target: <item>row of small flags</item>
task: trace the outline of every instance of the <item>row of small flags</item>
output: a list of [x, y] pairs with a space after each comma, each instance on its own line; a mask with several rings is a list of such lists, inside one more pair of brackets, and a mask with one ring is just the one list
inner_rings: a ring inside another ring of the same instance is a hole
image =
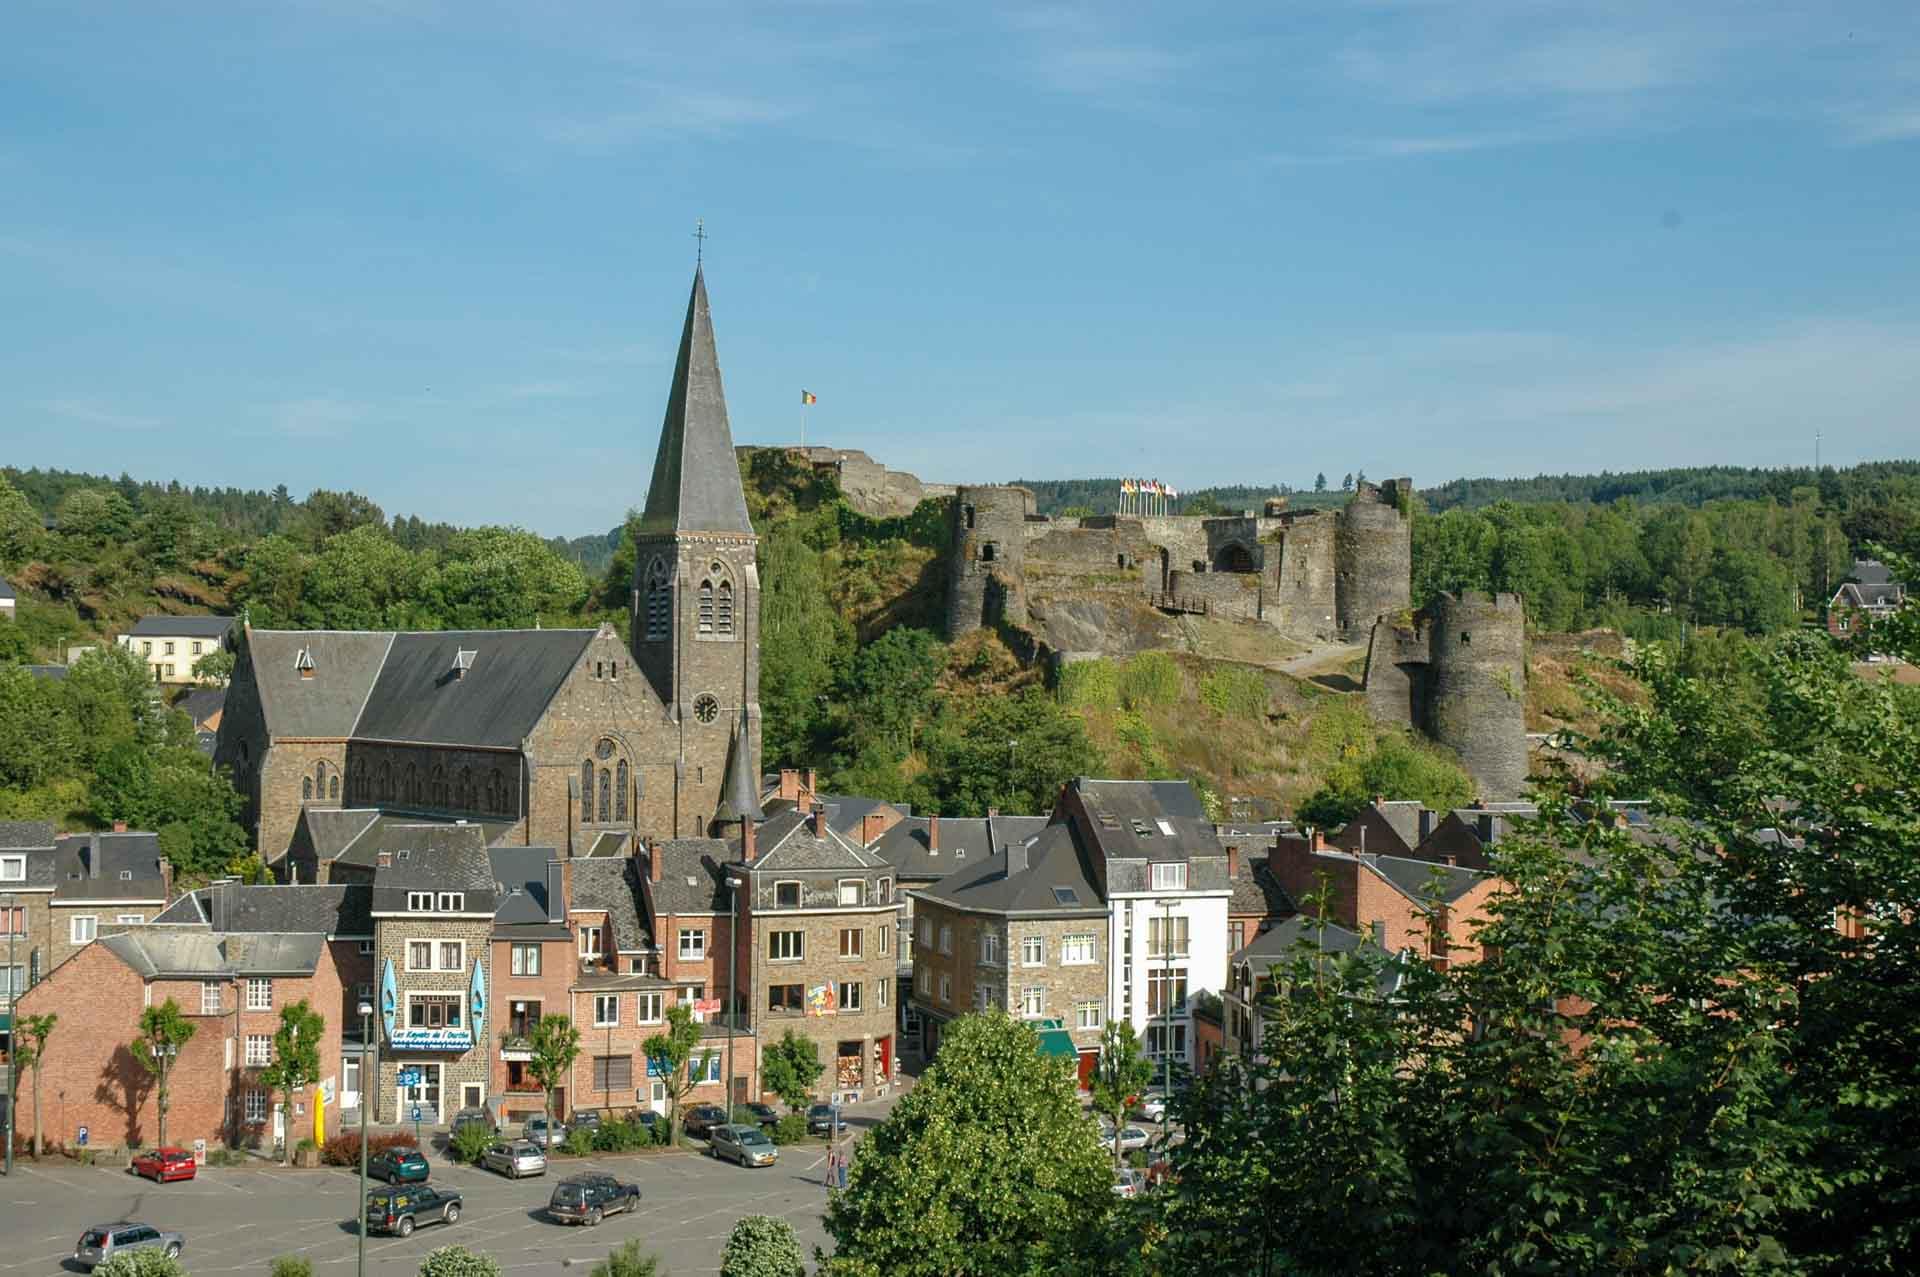
[[1176, 489], [1157, 480], [1145, 480], [1123, 479], [1121, 483], [1121, 492], [1126, 495], [1145, 494], [1177, 499], [1179, 494]]

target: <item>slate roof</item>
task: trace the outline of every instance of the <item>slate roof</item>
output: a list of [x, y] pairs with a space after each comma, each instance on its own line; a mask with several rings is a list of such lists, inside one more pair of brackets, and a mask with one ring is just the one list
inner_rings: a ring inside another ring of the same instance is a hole
[[1459, 899], [1489, 875], [1472, 869], [1405, 857], [1368, 854], [1360, 859], [1412, 900], [1423, 904], [1432, 898], [1437, 880], [1440, 900], [1449, 903]]
[[1117, 781], [1082, 778], [1070, 782], [1093, 819], [1089, 832], [1100, 852], [1109, 860], [1168, 861], [1224, 855], [1210, 821], [1188, 782]]
[[[315, 933], [338, 938], [370, 938], [375, 934], [371, 913], [372, 887], [368, 883], [325, 885], [301, 884], [228, 885], [227, 933]], [[213, 911], [212, 894], [217, 888], [202, 888], [181, 896], [153, 919], [149, 926], [178, 925], [210, 928]]]
[[[1252, 966], [1257, 977], [1264, 976], [1271, 965], [1285, 965], [1294, 958], [1302, 944], [1317, 948], [1321, 954], [1351, 953], [1373, 945], [1370, 939], [1331, 922], [1323, 922], [1306, 915], [1297, 915], [1270, 928], [1229, 958], [1234, 967], [1245, 963]], [[1376, 992], [1383, 997], [1392, 995], [1404, 980], [1404, 969], [1396, 957], [1382, 968], [1376, 981]]]
[[649, 893], [654, 914], [697, 913], [726, 913], [729, 907], [725, 865], [737, 859], [737, 844], [715, 837], [663, 840], [658, 848], [661, 859], [661, 876], [658, 882], [652, 881], [650, 862], [645, 890]]
[[[570, 630], [454, 631], [396, 634], [351, 734], [358, 739], [442, 744], [519, 747], [598, 632], [592, 629]], [[478, 653], [465, 677], [454, 678], [453, 659], [462, 650]]]
[[545, 925], [549, 923], [547, 866], [556, 854], [555, 849], [544, 847], [501, 846], [489, 848], [488, 855], [495, 879], [505, 890], [495, 911], [495, 926]]
[[157, 931], [147, 926], [96, 941], [146, 979], [218, 976], [308, 976], [316, 970], [325, 946], [323, 934], [242, 935], [182, 930]]
[[224, 639], [236, 620], [231, 617], [200, 615], [173, 615], [151, 614], [140, 618], [128, 632], [129, 637], [176, 637]]
[[907, 816], [878, 839], [870, 850], [890, 864], [903, 879], [939, 879], [1006, 848], [1009, 844], [1026, 842], [1048, 826], [1047, 816], [1001, 816], [982, 818], [938, 817], [938, 855], [929, 846], [933, 818]]
[[627, 851], [628, 833], [624, 831], [609, 831], [596, 834], [586, 853], [588, 858], [604, 858], [624, 856]]
[[[826, 810], [828, 823], [837, 832], [857, 838], [862, 830], [864, 819], [867, 815], [885, 808], [891, 808], [906, 816], [911, 812], [909, 807], [863, 796], [824, 794], [815, 794], [815, 801]], [[763, 801], [763, 814], [767, 818], [796, 809], [793, 800], [773, 796]]]
[[743, 819], [760, 820], [764, 817], [752, 771], [749, 728], [745, 709], [730, 741], [725, 788], [716, 812], [716, 820], [737, 822]]
[[123, 833], [76, 834], [59, 837], [54, 855], [55, 903], [65, 900], [149, 900], [163, 898], [166, 886], [159, 870], [160, 853], [157, 833], [136, 831]]
[[1837, 590], [1832, 606], [1845, 606], [1863, 609], [1877, 610], [1897, 607], [1904, 600], [1904, 586], [1889, 582], [1879, 584], [1845, 583]]
[[[247, 662], [258, 689], [267, 727], [274, 736], [285, 738], [348, 738], [378, 676], [394, 634], [386, 631], [281, 631], [249, 629]], [[303, 651], [311, 655], [314, 676], [302, 679], [295, 664]]]
[[380, 913], [406, 913], [409, 890], [462, 891], [465, 895], [463, 913], [491, 913], [497, 908], [499, 895], [487, 847], [480, 843], [458, 846], [432, 843], [395, 852], [392, 864], [376, 868], [373, 886], [373, 909]]
[[447, 822], [384, 812], [334, 857], [338, 863], [377, 869], [381, 852], [391, 853], [397, 863], [401, 861], [401, 853], [470, 854], [483, 851], [509, 822], [495, 821]]
[[887, 861], [833, 831], [829, 822], [823, 837], [812, 832], [809, 820], [792, 811], [767, 820], [756, 831], [756, 857], [751, 866], [754, 871], [790, 871], [888, 868]]
[[[1365, 851], [1371, 854], [1404, 856], [1411, 852], [1414, 840], [1402, 832], [1399, 822], [1389, 813], [1370, 804], [1361, 809], [1339, 832], [1328, 840], [1330, 845], [1349, 851]], [[1418, 808], [1415, 803], [1415, 821]]]
[[1854, 560], [1851, 575], [1855, 582], [1864, 585], [1884, 585], [1892, 582], [1891, 572], [1884, 564], [1876, 560]]
[[616, 952], [636, 952], [654, 948], [654, 938], [639, 905], [641, 894], [639, 861], [634, 857], [615, 859], [576, 860], [572, 862], [572, 898], [569, 908], [575, 910], [604, 910], [608, 913], [613, 947]]
[[642, 534], [666, 534], [681, 531], [752, 533], [733, 446], [703, 272], [696, 269], [655, 463], [639, 530]]
[[1236, 872], [1231, 881], [1232, 892], [1228, 904], [1229, 913], [1235, 915], [1256, 914], [1265, 917], [1280, 917], [1295, 913], [1297, 909], [1295, 903], [1271, 873], [1267, 858], [1251, 856], [1242, 847]]
[[179, 699], [174, 707], [188, 714], [197, 727], [223, 710], [227, 692], [226, 688], [195, 688]]
[[[1029, 844], [1003, 850], [932, 885], [915, 890], [912, 895], [967, 910], [1024, 915], [1106, 915], [1107, 907], [1088, 869], [1087, 855], [1072, 825], [1065, 823], [1049, 826]], [[1061, 891], [1072, 892], [1071, 904], [1056, 894]]]
[[381, 813], [376, 809], [307, 807], [303, 809], [301, 817], [319, 863], [331, 863], [344, 852], [380, 818]]
[[53, 848], [55, 833], [53, 822], [32, 820], [0, 820], [0, 849], [11, 850]]

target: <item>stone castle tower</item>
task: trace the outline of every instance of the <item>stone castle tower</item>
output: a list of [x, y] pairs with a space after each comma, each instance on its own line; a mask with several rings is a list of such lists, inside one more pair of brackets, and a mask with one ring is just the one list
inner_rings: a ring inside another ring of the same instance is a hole
[[1005, 622], [1021, 627], [1027, 623], [1025, 580], [1027, 520], [1037, 509], [1032, 491], [1014, 486], [964, 486], [957, 488], [951, 507], [951, 531], [946, 635], [953, 640], [976, 629]]
[[1365, 676], [1365, 697], [1374, 718], [1419, 730], [1460, 756], [1485, 800], [1517, 798], [1527, 778], [1528, 765], [1524, 712], [1526, 674], [1524, 602], [1517, 594], [1468, 591], [1457, 597], [1443, 593], [1413, 618], [1382, 616], [1372, 627]]
[[757, 543], [748, 515], [729, 424], [703, 272], [696, 270], [651, 482], [636, 541], [637, 554], [631, 599], [631, 644], [635, 663], [657, 692], [678, 735], [679, 786], [689, 811], [738, 816], [737, 806], [752, 803], [753, 793], [734, 794], [728, 776], [745, 776], [751, 786], [761, 774]]

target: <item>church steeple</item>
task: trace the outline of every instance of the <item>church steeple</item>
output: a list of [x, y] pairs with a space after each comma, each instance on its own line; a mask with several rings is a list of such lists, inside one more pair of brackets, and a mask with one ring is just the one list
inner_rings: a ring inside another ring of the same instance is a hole
[[689, 532], [752, 533], [734, 451], [702, 268], [696, 269], [664, 423], [640, 529], [642, 534]]

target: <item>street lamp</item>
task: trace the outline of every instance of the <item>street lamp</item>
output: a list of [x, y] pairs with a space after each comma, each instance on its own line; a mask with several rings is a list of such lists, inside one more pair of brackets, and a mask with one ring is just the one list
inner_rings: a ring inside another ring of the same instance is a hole
[[171, 1069], [178, 1055], [178, 1044], [170, 1042], [160, 1044], [153, 1050], [159, 1069], [159, 1082], [157, 1102], [159, 1137], [159, 1147], [166, 1147], [166, 1118], [170, 1105], [169, 1089]]
[[1160, 1043], [1163, 1063], [1162, 1108], [1162, 1150], [1164, 1155], [1169, 1135], [1171, 1088], [1172, 1036], [1171, 1032], [1173, 1003], [1171, 997], [1174, 954], [1171, 923], [1175, 901], [1170, 897], [1157, 902], [1163, 907], [1163, 927], [1161, 939], [1165, 972]]
[[728, 970], [726, 1086], [728, 1121], [732, 1120], [733, 1098], [735, 1073], [734, 1044], [738, 1006], [737, 987], [737, 881], [729, 871], [726, 879], [729, 895], [729, 961]]
[[372, 1005], [365, 1000], [357, 1004], [362, 1023], [362, 1033], [359, 1044], [360, 1060], [359, 1094], [360, 1122], [358, 1199], [356, 1203], [357, 1239], [356, 1274], [360, 1277], [364, 1277], [366, 1224], [365, 1213], [368, 1162], [367, 1139], [367, 1112], [374, 1090], [369, 1081], [367, 1056], [371, 1030]]
[[4, 1163], [5, 1173], [10, 1177], [14, 1169], [14, 1138], [18, 1090], [17, 1086], [18, 1060], [17, 1041], [19, 1032], [17, 1002], [20, 981], [15, 976], [17, 928], [13, 919], [17, 900], [11, 892], [5, 896], [8, 933], [8, 960], [5, 974], [9, 1048], [7, 1108], [5, 1120], [5, 1146]]

